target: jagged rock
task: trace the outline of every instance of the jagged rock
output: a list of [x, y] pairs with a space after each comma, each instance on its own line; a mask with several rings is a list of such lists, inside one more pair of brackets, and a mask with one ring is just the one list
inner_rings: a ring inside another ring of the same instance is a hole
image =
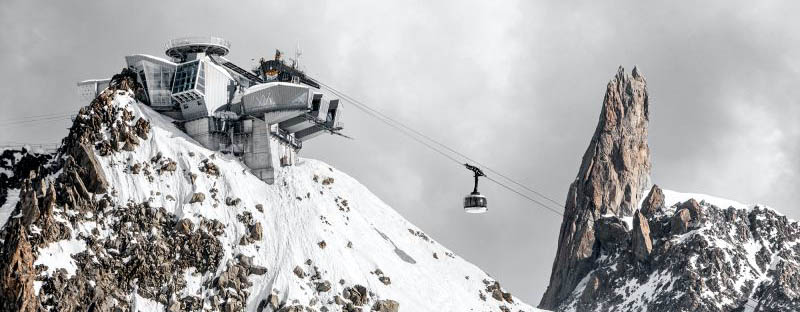
[[331, 288], [331, 283], [328, 281], [322, 281], [324, 282], [318, 283], [316, 285], [316, 290], [319, 292], [326, 292], [330, 290]]
[[226, 197], [225, 202], [226, 205], [229, 206], [237, 206], [241, 201], [241, 199], [237, 198]]
[[199, 169], [200, 171], [212, 176], [219, 176], [219, 168], [212, 162], [208, 159], [206, 159], [201, 162], [201, 165]]
[[256, 204], [255, 207], [257, 211], [258, 209], [258, 211], [263, 213], [263, 205], [261, 204]]
[[177, 163], [175, 161], [171, 160], [169, 160], [160, 168], [162, 172], [172, 172], [176, 171], [177, 167]]
[[641, 209], [640, 209], [642, 213], [645, 217], [650, 218], [657, 212], [665, 208], [665, 204], [664, 202], [665, 198], [663, 192], [657, 185], [653, 185], [650, 191], [642, 204]]
[[691, 219], [691, 215], [688, 209], [683, 208], [676, 211], [671, 220], [671, 234], [679, 235], [688, 232], [689, 226]]
[[305, 277], [305, 273], [304, 273], [303, 269], [298, 266], [297, 266], [293, 269], [293, 273], [299, 278], [303, 278]]
[[577, 176], [569, 190], [559, 237], [558, 249], [554, 261], [549, 285], [540, 303], [540, 308], [553, 309], [570, 294], [577, 284], [592, 268], [591, 260], [595, 254], [595, 241], [594, 224], [597, 217], [607, 214], [612, 214], [620, 217], [631, 216], [644, 192], [650, 185], [650, 154], [647, 142], [647, 127], [649, 119], [649, 101], [646, 81], [637, 68], [627, 75], [621, 66], [616, 75], [608, 84], [598, 125], [584, 156]]
[[89, 191], [93, 193], [100, 194], [105, 193], [108, 187], [107, 179], [94, 153], [93, 149], [84, 144], [78, 144], [72, 153], [76, 163], [81, 169], [81, 177]]
[[250, 238], [255, 241], [258, 241], [262, 239], [263, 235], [263, 230], [262, 226], [260, 222], [257, 222], [251, 226], [250, 229]]
[[648, 221], [640, 211], [636, 211], [634, 217], [633, 221], [632, 242], [632, 248], [636, 259], [643, 262], [648, 260], [652, 250], [652, 243]]
[[148, 139], [148, 134], [150, 130], [150, 122], [142, 118], [139, 118], [134, 126], [135, 131], [138, 136], [142, 139]]
[[592, 275], [588, 281], [586, 286], [581, 294], [580, 300], [580, 304], [583, 306], [589, 305], [596, 300], [597, 295], [599, 290], [601, 286], [601, 281], [596, 275]]
[[0, 310], [7, 311], [18, 311], [29, 312], [38, 311], [38, 301], [34, 293], [33, 283], [36, 272], [33, 267], [34, 257], [32, 254], [31, 244], [27, 241], [25, 231], [19, 223], [10, 225], [13, 230], [6, 232], [2, 253], [0, 255], [0, 263], [4, 264], [0, 269]]
[[193, 229], [193, 224], [191, 220], [187, 219], [182, 219], [179, 223], [178, 221], [177, 228], [178, 232], [183, 233], [181, 234], [187, 235], [191, 233]]
[[198, 193], [194, 193], [191, 198], [189, 203], [202, 203], [205, 199], [205, 194], [200, 192], [196, 192]]
[[275, 294], [270, 294], [267, 298], [267, 302], [269, 307], [274, 310], [276, 310], [279, 306], [279, 299], [277, 295]]
[[698, 202], [692, 198], [678, 206], [677, 210], [683, 209], [687, 209], [691, 216], [691, 220], [694, 222], [700, 222], [703, 218], [703, 213], [702, 208]]
[[385, 300], [380, 300], [376, 301], [372, 308], [373, 311], [384, 312], [398, 312], [399, 310], [399, 303], [393, 300], [389, 300], [387, 299]]
[[595, 221], [595, 234], [596, 240], [602, 248], [611, 251], [627, 247], [630, 237], [629, 230], [626, 223], [616, 216], [611, 216], [609, 217], [601, 218]]

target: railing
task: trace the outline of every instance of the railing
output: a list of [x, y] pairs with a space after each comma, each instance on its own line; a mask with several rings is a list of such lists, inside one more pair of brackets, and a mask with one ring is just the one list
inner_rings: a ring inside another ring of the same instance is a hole
[[166, 45], [166, 49], [170, 49], [183, 46], [190, 45], [212, 45], [221, 46], [227, 49], [231, 48], [230, 47], [230, 42], [224, 39], [216, 37], [206, 36], [198, 36], [194, 37], [186, 37], [169, 40]]
[[298, 149], [302, 149], [302, 142], [295, 137], [290, 135], [288, 132], [282, 129], [278, 128], [276, 132], [272, 132], [272, 134], [276, 136], [279, 139], [283, 141], [288, 144], [289, 144]]

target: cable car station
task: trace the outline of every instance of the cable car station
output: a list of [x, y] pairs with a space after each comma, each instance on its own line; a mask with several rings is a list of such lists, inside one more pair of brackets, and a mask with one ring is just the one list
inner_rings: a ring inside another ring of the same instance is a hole
[[[222, 38], [212, 37], [187, 37], [168, 41], [164, 52], [170, 59], [143, 54], [136, 54], [124, 57], [127, 67], [135, 72], [145, 92], [137, 98], [156, 111], [173, 119], [176, 125], [206, 148], [239, 156], [255, 175], [270, 184], [274, 182], [274, 167], [294, 165], [296, 156], [303, 143], [325, 132], [341, 135], [341, 106], [337, 98], [320, 90], [320, 85], [297, 68], [299, 55], [287, 65], [279, 50], [271, 60], [261, 59], [258, 66], [251, 71], [234, 64], [224, 57], [230, 52], [230, 43]], [[78, 83], [79, 93], [88, 103], [108, 86], [110, 79], [94, 79]]]

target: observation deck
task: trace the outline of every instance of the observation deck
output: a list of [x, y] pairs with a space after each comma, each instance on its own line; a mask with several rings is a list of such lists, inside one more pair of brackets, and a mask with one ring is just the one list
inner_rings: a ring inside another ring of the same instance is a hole
[[205, 53], [211, 55], [216, 55], [223, 56], [229, 54], [230, 42], [224, 39], [217, 37], [208, 36], [202, 37], [184, 37], [170, 40], [166, 45], [166, 49], [165, 53], [169, 56], [175, 58], [185, 58], [186, 55], [192, 53]]

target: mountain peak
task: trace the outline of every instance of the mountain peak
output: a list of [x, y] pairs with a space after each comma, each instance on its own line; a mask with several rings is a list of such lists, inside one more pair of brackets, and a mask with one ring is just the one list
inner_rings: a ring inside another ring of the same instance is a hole
[[650, 185], [650, 154], [647, 140], [649, 116], [649, 101], [645, 78], [636, 67], [631, 75], [620, 66], [616, 75], [608, 83], [597, 127], [583, 158], [576, 178], [569, 188], [564, 215], [559, 236], [558, 250], [554, 263], [549, 286], [540, 304], [541, 308], [553, 308], [568, 295], [588, 271], [587, 263], [596, 253], [594, 226], [595, 221], [603, 215], [611, 214], [621, 218], [632, 216], [640, 199]]

